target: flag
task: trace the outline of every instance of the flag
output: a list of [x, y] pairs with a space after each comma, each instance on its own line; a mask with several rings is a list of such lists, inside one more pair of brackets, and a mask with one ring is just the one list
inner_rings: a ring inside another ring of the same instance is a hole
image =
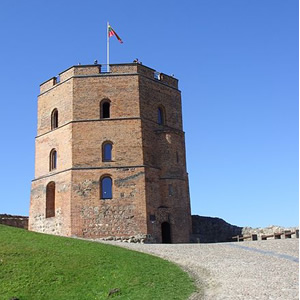
[[122, 39], [120, 38], [110, 25], [108, 25], [108, 37], [113, 37], [111, 36], [115, 35], [119, 42], [122, 43], [123, 43]]

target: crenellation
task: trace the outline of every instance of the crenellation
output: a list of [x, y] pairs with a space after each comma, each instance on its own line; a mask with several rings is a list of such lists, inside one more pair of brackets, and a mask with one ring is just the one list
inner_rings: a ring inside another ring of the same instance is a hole
[[59, 73], [58, 77], [53, 77], [47, 80], [40, 85], [40, 94], [44, 93], [56, 86], [68, 80], [73, 78], [92, 77], [113, 77], [117, 76], [138, 75], [142, 75], [154, 81], [170, 87], [174, 89], [178, 89], [178, 80], [172, 76], [161, 73], [139, 63], [128, 63], [126, 64], [114, 64], [110, 65], [110, 72], [102, 72], [102, 66], [97, 64], [91, 65], [76, 65], [69, 68]]
[[75, 70], [76, 70], [74, 66], [60, 73], [59, 74], [60, 78], [60, 82], [62, 83], [67, 80], [71, 78], [75, 75]]
[[56, 77], [53, 77], [51, 78], [40, 85], [40, 92], [41, 94], [52, 88], [56, 83]]

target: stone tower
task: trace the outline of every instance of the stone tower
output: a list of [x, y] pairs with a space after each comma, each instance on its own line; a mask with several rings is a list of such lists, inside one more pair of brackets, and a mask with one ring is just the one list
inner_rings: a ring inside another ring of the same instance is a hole
[[54, 77], [40, 85], [40, 94], [38, 98], [38, 120], [35, 156], [35, 178], [32, 182], [29, 224], [29, 230], [66, 236], [76, 236], [90, 238], [113, 236], [118, 237], [138, 236], [147, 234], [154, 242], [167, 242], [177, 243], [188, 242], [191, 229], [191, 218], [188, 179], [186, 170], [185, 143], [182, 122], [181, 94], [178, 88], [178, 80], [137, 63], [111, 65], [110, 73], [102, 72], [101, 65], [82, 65], [74, 66], [60, 73], [58, 78]]

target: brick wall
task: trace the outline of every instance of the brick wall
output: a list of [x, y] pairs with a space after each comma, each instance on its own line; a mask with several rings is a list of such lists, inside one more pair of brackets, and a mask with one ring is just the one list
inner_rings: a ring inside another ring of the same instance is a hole
[[[151, 234], [156, 237], [157, 242], [161, 242], [161, 223], [168, 222], [171, 226], [171, 234], [173, 242], [189, 242], [189, 238], [191, 230], [190, 203], [188, 185], [188, 177], [186, 168], [184, 133], [182, 127], [181, 97], [180, 92], [172, 86], [166, 85], [157, 80], [150, 78], [140, 77], [140, 93], [141, 109], [143, 121], [143, 137], [144, 161], [149, 167], [146, 185], [148, 214], [155, 215], [156, 221], [151, 223], [148, 218], [148, 227]], [[157, 124], [158, 108], [162, 106], [164, 107], [165, 121], [164, 125]]]
[[28, 217], [26, 216], [20, 216], [5, 214], [0, 214], [0, 224], [10, 226], [26, 229], [28, 229]]

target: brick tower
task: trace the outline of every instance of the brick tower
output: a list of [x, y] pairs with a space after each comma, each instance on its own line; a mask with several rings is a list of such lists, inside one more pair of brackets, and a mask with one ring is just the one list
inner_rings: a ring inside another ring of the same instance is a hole
[[181, 95], [178, 89], [178, 80], [137, 63], [111, 65], [110, 73], [101, 72], [101, 65], [82, 65], [74, 66], [62, 72], [58, 78], [53, 78], [41, 84], [38, 100], [38, 120], [35, 159], [35, 178], [32, 182], [29, 224], [29, 230], [66, 236], [76, 236], [90, 238], [113, 236], [118, 237], [149, 235], [154, 242], [178, 243], [188, 242], [191, 229], [191, 220], [188, 178], [186, 170], [185, 143], [182, 122]]

